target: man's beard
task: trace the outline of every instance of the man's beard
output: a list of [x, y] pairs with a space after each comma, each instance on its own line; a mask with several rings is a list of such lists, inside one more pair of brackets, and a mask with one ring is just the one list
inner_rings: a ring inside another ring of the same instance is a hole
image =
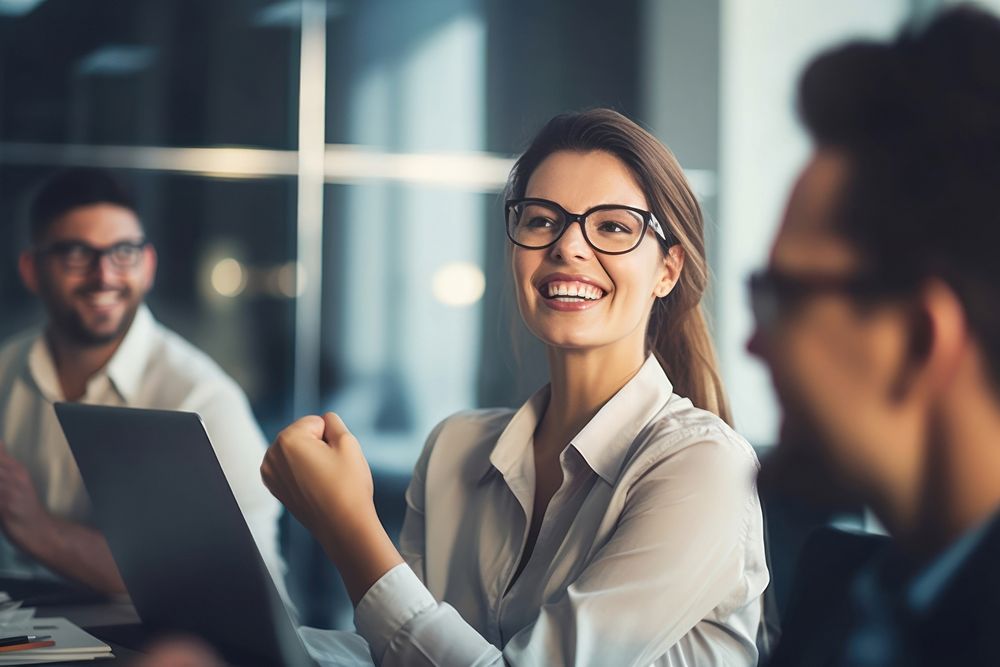
[[[56, 298], [47, 298], [50, 325], [53, 329], [70, 341], [81, 347], [101, 347], [119, 340], [124, 337], [131, 325], [142, 300], [134, 298], [132, 290], [121, 287], [122, 296], [127, 305], [119, 323], [112, 331], [96, 331], [86, 323], [79, 313], [72, 307], [61, 302]], [[75, 297], [100, 289], [93, 287], [82, 287], [75, 291]]]

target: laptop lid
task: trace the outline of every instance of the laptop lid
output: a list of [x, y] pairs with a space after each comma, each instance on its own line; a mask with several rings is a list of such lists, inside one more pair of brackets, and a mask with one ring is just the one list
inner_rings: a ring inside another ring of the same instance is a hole
[[220, 465], [200, 417], [196, 413], [59, 403], [54, 406], [91, 500], [96, 525], [104, 534], [142, 623], [155, 630], [191, 632], [212, 643], [230, 662], [249, 665], [313, 665], [272, 581]]

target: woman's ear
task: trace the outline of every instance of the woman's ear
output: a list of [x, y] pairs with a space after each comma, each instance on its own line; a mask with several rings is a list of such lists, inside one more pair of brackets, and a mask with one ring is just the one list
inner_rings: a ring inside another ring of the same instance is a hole
[[660, 276], [654, 288], [654, 293], [657, 298], [661, 298], [667, 296], [672, 290], [679, 279], [683, 267], [685, 255], [683, 248], [676, 243], [669, 248], [667, 253], [663, 258]]

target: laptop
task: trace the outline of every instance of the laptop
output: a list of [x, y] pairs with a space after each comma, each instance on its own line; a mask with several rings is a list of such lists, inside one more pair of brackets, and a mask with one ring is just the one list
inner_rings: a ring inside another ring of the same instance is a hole
[[191, 632], [212, 644], [230, 663], [242, 665], [316, 665], [307, 652], [267, 570], [223, 472], [202, 421], [196, 413], [59, 403], [54, 406], [92, 503], [96, 527], [104, 533], [125, 584], [144, 626], [156, 632]]

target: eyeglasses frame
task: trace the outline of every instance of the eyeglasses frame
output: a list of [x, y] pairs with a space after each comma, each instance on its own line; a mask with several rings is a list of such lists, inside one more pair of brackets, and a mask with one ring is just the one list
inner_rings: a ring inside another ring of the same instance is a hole
[[[570, 213], [558, 203], [542, 198], [521, 198], [505, 200], [504, 219], [506, 232], [510, 241], [520, 247], [527, 249], [543, 249], [548, 248], [557, 243], [574, 222], [579, 222], [584, 239], [593, 250], [608, 255], [621, 255], [635, 250], [641, 243], [648, 228], [652, 228], [657, 235], [661, 238], [665, 246], [669, 248], [673, 243], [664, 230], [661, 224], [652, 212], [631, 206], [615, 204], [603, 204], [592, 207], [579, 214]], [[643, 222], [643, 227], [634, 246], [626, 250], [620, 251], [608, 251], [597, 248], [587, 235], [585, 221], [588, 216], [600, 210], [619, 210], [623, 209], [639, 214]], [[563, 227], [552, 241], [543, 246], [531, 246], [520, 243], [513, 238], [509, 224], [511, 208], [525, 203], [535, 203], [554, 208], [563, 215], [565, 221]]]
[[90, 260], [86, 267], [70, 268], [64, 258], [60, 258], [63, 268], [68, 271], [82, 273], [91, 269], [107, 256], [111, 259], [111, 264], [118, 270], [129, 270], [138, 265], [138, 261], [132, 264], [123, 266], [116, 263], [111, 254], [117, 249], [126, 246], [141, 251], [152, 244], [148, 239], [143, 238], [138, 241], [121, 241], [102, 248], [96, 247], [82, 241], [72, 240], [57, 241], [35, 250], [36, 257], [56, 256], [70, 247], [77, 246], [85, 248], [91, 255]]
[[[840, 276], [804, 273], [797, 275], [768, 268], [755, 271], [747, 278], [746, 285], [750, 304], [756, 327], [762, 331], [771, 331], [782, 315], [761, 317], [760, 295], [766, 292], [774, 295], [778, 303], [780, 314], [782, 304], [788, 310], [788, 302], [794, 299], [797, 305], [807, 298], [823, 294], [843, 294], [854, 299], [870, 301], [901, 295], [912, 287], [908, 281], [894, 280], [869, 272], [860, 274]], [[786, 304], [780, 303], [784, 297]], [[787, 297], [794, 292], [794, 297]]]

